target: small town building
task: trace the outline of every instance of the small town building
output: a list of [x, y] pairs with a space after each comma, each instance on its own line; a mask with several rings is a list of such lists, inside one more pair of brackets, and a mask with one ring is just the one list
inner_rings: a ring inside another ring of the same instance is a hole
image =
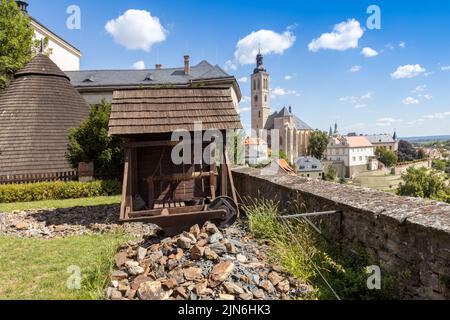
[[[35, 34], [35, 39], [40, 40], [46, 38], [49, 40], [48, 47], [51, 51], [50, 57], [61, 70], [66, 71], [80, 70], [80, 62], [81, 54], [80, 50], [46, 27], [34, 17], [30, 16], [31, 26]], [[17, 5], [21, 9], [22, 13], [28, 15], [28, 1], [22, 0], [16, 0]]]
[[396, 152], [398, 151], [398, 147], [399, 141], [397, 138], [397, 136], [395, 132], [393, 136], [392, 136], [388, 134], [381, 134], [367, 135], [365, 136], [372, 144], [375, 148], [375, 149], [379, 147], [384, 148], [391, 151]]
[[274, 159], [271, 163], [266, 166], [262, 171], [262, 175], [273, 175], [280, 174], [284, 175], [297, 176], [297, 175], [294, 169], [289, 164], [285, 159]]
[[78, 92], [70, 83], [69, 79], [54, 62], [41, 52], [19, 71], [15, 75], [8, 87], [0, 95], [0, 176], [33, 175], [41, 175], [54, 176], [73, 169], [65, 158], [68, 145], [69, 130], [80, 125], [83, 120], [89, 115], [90, 108]]
[[254, 138], [248, 137], [243, 141], [245, 156], [245, 163], [251, 165], [257, 165], [265, 162], [269, 160], [268, 151], [268, 145], [265, 140], [258, 138]]
[[375, 155], [375, 148], [367, 138], [363, 136], [335, 136], [329, 138], [329, 143], [327, 147], [327, 154], [328, 160], [333, 162], [333, 166], [337, 169], [339, 177], [352, 178], [358, 173], [370, 170], [369, 169], [369, 162]]
[[[256, 67], [251, 77], [251, 95], [252, 129], [256, 136], [266, 139], [266, 137], [259, 134], [263, 129], [267, 131], [267, 142], [270, 148], [274, 148], [278, 146], [272, 146], [271, 130], [278, 130], [279, 141], [279, 149], [286, 153], [289, 162], [293, 162], [295, 158], [307, 154], [309, 143], [309, 138], [313, 130], [310, 126], [303, 121], [292, 112], [292, 107], [284, 107], [279, 111], [271, 114], [270, 99], [270, 76], [264, 66], [263, 61], [263, 56], [260, 52], [256, 58]], [[279, 150], [271, 150], [276, 153]]]
[[314, 157], [308, 156], [298, 157], [294, 162], [295, 168], [297, 172], [297, 175], [304, 177], [315, 179], [320, 179], [320, 180], [324, 178], [324, 174], [322, 165], [321, 161]]
[[187, 54], [184, 58], [184, 66], [176, 68], [164, 68], [161, 64], [156, 65], [154, 69], [138, 70], [85, 70], [66, 73], [73, 84], [89, 104], [99, 104], [103, 98], [108, 102], [112, 102], [113, 92], [117, 90], [128, 89], [155, 88], [188, 88], [223, 87], [230, 88], [234, 106], [237, 108], [238, 104], [241, 99], [241, 92], [235, 77], [228, 74], [218, 66], [215, 66], [204, 60], [196, 65], [191, 66], [190, 58]]

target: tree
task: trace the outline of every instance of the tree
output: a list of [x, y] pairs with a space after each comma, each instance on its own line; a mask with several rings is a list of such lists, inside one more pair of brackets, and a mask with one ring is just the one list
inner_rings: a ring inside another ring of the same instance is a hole
[[445, 181], [443, 174], [436, 171], [425, 168], [410, 168], [402, 177], [403, 182], [399, 186], [397, 194], [403, 196], [408, 196], [426, 198], [442, 201], [450, 203], [450, 190]]
[[326, 181], [336, 181], [337, 177], [337, 171], [335, 167], [331, 166], [329, 166], [324, 178], [325, 178]]
[[95, 167], [96, 174], [112, 176], [110, 175], [116, 175], [123, 169], [124, 157], [121, 138], [108, 135], [108, 127], [111, 110], [111, 104], [102, 100], [101, 104], [92, 106], [91, 112], [89, 118], [84, 121], [80, 127], [71, 130], [69, 137], [69, 141], [68, 151], [66, 157], [73, 167], [77, 169], [79, 162], [93, 162]]
[[28, 62], [31, 60], [33, 48], [36, 44], [33, 39], [34, 33], [30, 25], [30, 18], [22, 14], [15, 1], [9, 0], [1, 0], [0, 11], [0, 90], [5, 88], [14, 74]]
[[425, 149], [420, 148], [417, 152], [417, 157], [415, 158], [420, 159], [427, 159], [428, 157], [428, 156], [424, 150]]
[[386, 167], [391, 167], [396, 165], [398, 161], [398, 157], [396, 153], [385, 148], [381, 147], [377, 147], [376, 151], [375, 153], [379, 161], [383, 163]]
[[310, 136], [309, 143], [309, 147], [308, 154], [320, 160], [322, 159], [328, 145], [329, 137], [327, 133], [319, 130], [315, 130]]
[[417, 153], [415, 149], [412, 144], [406, 141], [402, 140], [399, 142], [398, 151], [398, 155], [399, 161], [403, 162], [416, 160], [417, 158]]

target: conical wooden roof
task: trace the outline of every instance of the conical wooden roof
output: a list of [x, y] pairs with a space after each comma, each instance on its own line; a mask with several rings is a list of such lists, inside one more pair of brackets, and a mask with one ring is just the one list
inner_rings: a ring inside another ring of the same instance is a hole
[[10, 84], [0, 95], [0, 176], [62, 172], [72, 170], [65, 157], [67, 149], [69, 129], [78, 126], [89, 115], [90, 107], [78, 92], [71, 84], [69, 79], [46, 55], [38, 54], [25, 67], [15, 74], [14, 78]]

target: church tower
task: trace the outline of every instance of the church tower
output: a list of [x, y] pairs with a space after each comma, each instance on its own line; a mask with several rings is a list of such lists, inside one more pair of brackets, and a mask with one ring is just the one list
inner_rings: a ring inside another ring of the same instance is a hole
[[251, 95], [252, 125], [252, 129], [259, 134], [260, 130], [264, 129], [265, 126], [270, 113], [269, 98], [269, 75], [264, 67], [263, 62], [263, 55], [259, 52], [256, 59], [256, 67], [251, 77]]

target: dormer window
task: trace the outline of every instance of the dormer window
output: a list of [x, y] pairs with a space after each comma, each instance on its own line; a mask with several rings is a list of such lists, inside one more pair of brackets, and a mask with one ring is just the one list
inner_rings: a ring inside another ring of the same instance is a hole
[[83, 82], [94, 82], [94, 78], [91, 74], [91, 76], [88, 76], [85, 80], [84, 78]]
[[148, 73], [144, 79], [144, 81], [153, 81], [152, 74], [150, 73]]

